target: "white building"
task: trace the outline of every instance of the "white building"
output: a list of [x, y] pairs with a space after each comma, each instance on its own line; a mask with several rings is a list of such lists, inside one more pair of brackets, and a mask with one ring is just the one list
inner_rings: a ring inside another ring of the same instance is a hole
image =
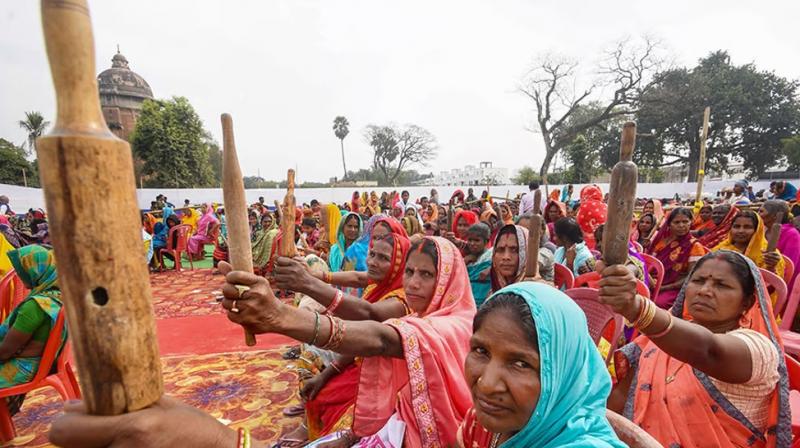
[[492, 162], [480, 162], [479, 166], [468, 165], [461, 169], [455, 169], [440, 172], [433, 180], [434, 185], [448, 186], [461, 185], [505, 185], [510, 183], [507, 168], [492, 167]]

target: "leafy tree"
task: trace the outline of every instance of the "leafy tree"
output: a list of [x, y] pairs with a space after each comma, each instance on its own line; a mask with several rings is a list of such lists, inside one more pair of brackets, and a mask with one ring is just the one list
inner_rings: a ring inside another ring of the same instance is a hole
[[[0, 184], [23, 185], [26, 177], [28, 186], [38, 187], [38, 172], [33, 164], [26, 159], [26, 152], [24, 148], [16, 145], [4, 139], [0, 138], [0, 160], [3, 160], [0, 164]], [[24, 169], [25, 175], [22, 174]]]
[[347, 178], [347, 172], [343, 142], [344, 138], [349, 134], [349, 123], [347, 119], [343, 116], [336, 116], [333, 123], [333, 128], [335, 136], [340, 140], [340, 144], [344, 171], [345, 175], [343, 180]]
[[800, 168], [800, 135], [795, 135], [795, 136], [783, 139], [781, 141], [783, 149], [783, 152], [787, 160], [787, 162], [792, 169], [796, 169]]
[[[537, 115], [533, 131], [541, 134], [545, 148], [545, 157], [540, 169], [541, 178], [546, 182], [550, 165], [557, 153], [573, 142], [576, 137], [588, 129], [612, 118], [630, 115], [637, 108], [638, 98], [650, 88], [653, 76], [662, 64], [657, 43], [646, 39], [640, 48], [627, 41], [622, 41], [612, 50], [608, 52], [605, 61], [598, 69], [601, 78], [582, 91], [576, 91], [578, 64], [558, 56], [545, 56], [539, 60], [525, 78], [519, 90], [535, 104]], [[579, 120], [572, 117], [581, 107], [589, 103], [601, 90], [611, 90], [611, 97], [595, 103], [598, 107], [589, 109], [595, 113], [585, 115]]]
[[659, 160], [661, 166], [680, 164], [688, 165], [689, 181], [695, 181], [699, 159], [703, 109], [708, 105], [711, 109], [711, 114], [706, 153], [706, 169], [725, 170], [731, 158], [741, 160], [751, 175], [756, 178], [784, 157], [781, 140], [793, 136], [800, 128], [800, 101], [798, 97], [798, 82], [782, 78], [771, 72], [759, 71], [753, 64], [733, 65], [727, 52], [717, 51], [700, 60], [695, 69], [675, 68], [659, 74], [653, 87], [641, 97], [641, 107], [637, 114], [639, 129], [654, 134], [653, 138], [641, 139], [637, 144], [637, 149]]
[[34, 152], [35, 148], [36, 139], [42, 135], [50, 123], [44, 119], [43, 115], [35, 110], [30, 112], [25, 112], [26, 119], [18, 122], [19, 126], [27, 132], [27, 142], [28, 146], [26, 155], [30, 155]]
[[373, 169], [380, 174], [382, 185], [396, 185], [399, 177], [405, 168], [415, 164], [424, 166], [435, 157], [438, 150], [436, 139], [429, 131], [416, 125], [410, 124], [401, 127], [392, 124], [384, 126], [368, 125], [364, 132], [365, 139], [373, 148]]
[[140, 174], [143, 178], [145, 187], [160, 187], [183, 188], [206, 187], [220, 185], [215, 180], [209, 153], [212, 142], [203, 128], [201, 120], [187, 99], [183, 97], [174, 97], [170, 100], [144, 100], [142, 111], [131, 137], [131, 145], [135, 157], [142, 161]]
[[209, 133], [205, 139], [204, 143], [208, 149], [209, 163], [211, 167], [213, 181], [216, 186], [221, 185], [222, 179], [222, 153], [219, 146], [216, 141], [215, 142]]
[[564, 151], [566, 159], [570, 166], [564, 174], [564, 181], [570, 183], [585, 183], [591, 181], [591, 178], [600, 171], [598, 164], [598, 154], [596, 150], [590, 146], [586, 138], [582, 135], [578, 135], [570, 144], [566, 146]]
[[244, 189], [255, 189], [274, 188], [278, 188], [278, 182], [272, 181], [268, 181], [258, 176], [243, 176]]
[[527, 185], [533, 182], [540, 182], [541, 178], [537, 172], [533, 168], [529, 166], [523, 166], [518, 172], [516, 176], [511, 178], [512, 184], [523, 185]]

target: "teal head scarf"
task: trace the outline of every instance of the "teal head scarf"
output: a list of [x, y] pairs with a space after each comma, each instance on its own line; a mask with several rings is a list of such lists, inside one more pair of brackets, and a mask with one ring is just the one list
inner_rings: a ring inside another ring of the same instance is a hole
[[499, 294], [512, 293], [521, 296], [529, 306], [538, 335], [540, 362], [540, 396], [534, 412], [525, 427], [502, 445], [503, 448], [600, 447], [626, 447], [615, 434], [606, 417], [606, 402], [611, 390], [611, 379], [602, 359], [588, 332], [587, 323], [584, 313], [568, 296], [550, 286], [532, 282], [521, 282], [506, 287], [496, 292], [488, 301]]
[[361, 217], [356, 213], [349, 212], [343, 215], [340, 221], [337, 231], [337, 243], [331, 247], [328, 260], [331, 272], [338, 272], [342, 271], [346, 252], [347, 251], [344, 233], [345, 224], [351, 216], [355, 216], [357, 219], [359, 227], [359, 237], [363, 231], [363, 222]]

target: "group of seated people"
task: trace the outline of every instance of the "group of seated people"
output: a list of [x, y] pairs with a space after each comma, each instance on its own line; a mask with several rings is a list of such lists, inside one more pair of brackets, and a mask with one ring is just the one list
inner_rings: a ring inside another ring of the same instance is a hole
[[[222, 258], [217, 266], [225, 276], [222, 305], [229, 319], [255, 334], [278, 333], [297, 340], [301, 345], [286, 354], [297, 368], [302, 406], [285, 411], [303, 415], [302, 423], [278, 439], [276, 447], [496, 447], [627, 446], [629, 434], [610, 424], [619, 414], [664, 447], [789, 447], [792, 441], [787, 368], [772, 305], [760, 267], [783, 277], [787, 261], [800, 262], [800, 232], [792, 225], [789, 204], [776, 198], [752, 209], [721, 203], [694, 210], [675, 203], [665, 208], [659, 200], [645, 200], [631, 225], [628, 262], [607, 267], [602, 259], [606, 200], [598, 186], [586, 186], [577, 201], [562, 202], [563, 195], [555, 191], [542, 206], [543, 223], [538, 241], [529, 241], [530, 212], [521, 214], [515, 201], [495, 204], [489, 195], [470, 203], [462, 192], [439, 210], [438, 203], [414, 204], [405, 196], [384, 213], [369, 205], [373, 196], [354, 195], [347, 211], [335, 205], [314, 204], [296, 211], [298, 256], [290, 259], [277, 254], [280, 217], [255, 203], [250, 216], [257, 273], [234, 271]], [[151, 408], [116, 417], [90, 417], [80, 404], [71, 404], [53, 426], [50, 439], [60, 446], [268, 446], [252, 439], [248, 429], [233, 430], [207, 415], [166, 396]], [[608, 367], [589, 334], [586, 316], [573, 299], [553, 285], [554, 268], [560, 264], [576, 277], [593, 274], [599, 300], [626, 319], [633, 330]], [[539, 276], [527, 278], [525, 268], [530, 244], [538, 245]], [[646, 264], [650, 256], [664, 266], [664, 280], [657, 291]], [[766, 231], [779, 223], [780, 238], [776, 249], [769, 251]], [[278, 300], [273, 290], [294, 291], [295, 303]], [[639, 293], [640, 282], [651, 288], [652, 300]]]

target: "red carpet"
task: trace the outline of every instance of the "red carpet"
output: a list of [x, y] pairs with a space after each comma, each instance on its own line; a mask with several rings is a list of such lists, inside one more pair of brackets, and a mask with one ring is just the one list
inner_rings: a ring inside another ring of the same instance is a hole
[[245, 344], [242, 327], [229, 321], [225, 315], [220, 313], [206, 316], [193, 316], [169, 319], [162, 319], [157, 321], [157, 328], [160, 352], [162, 356], [186, 355], [191, 354], [205, 354], [225, 352], [239, 352], [263, 350], [291, 344], [293, 340], [284, 336], [272, 334], [257, 335], [257, 346], [249, 347]]

